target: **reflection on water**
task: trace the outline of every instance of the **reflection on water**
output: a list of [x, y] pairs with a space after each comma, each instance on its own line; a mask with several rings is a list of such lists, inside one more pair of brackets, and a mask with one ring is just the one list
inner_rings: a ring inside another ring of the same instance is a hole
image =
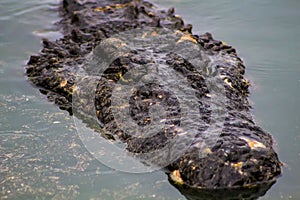
[[[57, 9], [58, 0], [54, 1], [46, 0], [41, 1], [35, 0], [22, 1], [12, 0], [1, 0], [0, 5], [0, 183], [0, 198], [7, 197], [17, 199], [49, 198], [60, 199], [66, 198], [91, 199], [186, 199], [180, 193], [169, 184], [164, 173], [160, 171], [149, 174], [142, 174], [136, 175], [117, 172], [103, 165], [94, 159], [83, 147], [76, 132], [71, 117], [65, 112], [61, 111], [50, 103], [26, 82], [24, 75], [24, 65], [30, 54], [35, 53], [39, 50], [41, 37], [56, 38], [60, 35], [51, 24], [58, 20]], [[184, 19], [193, 24], [195, 33], [202, 33], [210, 30], [216, 38], [225, 41], [235, 47], [246, 62], [247, 70], [247, 76], [253, 83], [251, 100], [253, 101], [255, 118], [258, 123], [272, 134], [277, 142], [276, 148], [282, 161], [286, 164], [281, 178], [262, 199], [300, 199], [300, 176], [298, 170], [300, 164], [299, 129], [300, 120], [298, 103], [300, 99], [300, 71], [298, 66], [300, 62], [299, 52], [300, 44], [298, 37], [300, 33], [299, 15], [300, 1], [295, 0], [285, 1], [273, 0], [244, 2], [238, 2], [231, 0], [210, 2], [195, 0], [184, 1], [180, 0], [166, 0], [158, 3], [165, 7], [174, 6]]]

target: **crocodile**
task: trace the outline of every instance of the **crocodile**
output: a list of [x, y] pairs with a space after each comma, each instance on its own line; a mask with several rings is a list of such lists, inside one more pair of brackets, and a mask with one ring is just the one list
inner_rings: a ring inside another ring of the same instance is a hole
[[[136, 155], [147, 154], [166, 147], [170, 139], [188, 140], [186, 147], [182, 147], [182, 143], [176, 144], [175, 148], [185, 148], [180, 153], [166, 163], [157, 163], [155, 159], [151, 161], [164, 169], [169, 178], [170, 183], [189, 199], [240, 199], [255, 199], [262, 195], [274, 184], [281, 173], [281, 164], [274, 149], [272, 136], [254, 123], [251, 113], [251, 106], [248, 100], [250, 83], [244, 77], [245, 65], [233, 47], [216, 39], [208, 32], [201, 35], [192, 34], [192, 24], [185, 24], [181, 16], [175, 14], [175, 9], [161, 10], [148, 1], [138, 0], [63, 0], [60, 7], [61, 21], [57, 23], [64, 36], [54, 41], [43, 39], [43, 47], [39, 54], [31, 55], [26, 66], [26, 73], [28, 80], [61, 109], [77, 116], [87, 123], [91, 128], [95, 128], [87, 118], [92, 112], [105, 132], [104, 136], [107, 140], [120, 141], [126, 145], [126, 150]], [[136, 76], [127, 74], [133, 70], [142, 70], [145, 75], [149, 71], [166, 69], [177, 75], [168, 79], [185, 79], [185, 82], [191, 89], [198, 119], [193, 119], [196, 125], [188, 127], [187, 131], [182, 130], [184, 113], [181, 105], [185, 103], [179, 100], [172, 88], [167, 90], [162, 83], [153, 81], [137, 87], [129, 96], [125, 106], [129, 109], [132, 120], [141, 127], [145, 127], [151, 123], [150, 108], [159, 105], [168, 113], [160, 121], [167, 125], [149, 137], [141, 137], [143, 133], [129, 134], [124, 129], [128, 124], [116, 120], [112, 106], [118, 106], [119, 110], [123, 105], [112, 105], [113, 92], [117, 90], [120, 84], [129, 85]], [[85, 97], [85, 92], [90, 90], [89, 81], [84, 81], [76, 76], [82, 72], [86, 75], [96, 75], [100, 77], [94, 84], [93, 98]], [[214, 108], [215, 99], [224, 104], [221, 111]], [[216, 123], [216, 130], [208, 127], [219, 119], [221, 126]], [[110, 49], [120, 54], [109, 58]], [[203, 148], [203, 139], [213, 143]], [[104, 70], [97, 69], [106, 58]], [[138, 41], [142, 43], [137, 48], [130, 44]], [[212, 80], [216, 81], [217, 89], [208, 82]], [[172, 48], [163, 46], [171, 41]], [[211, 136], [210, 132], [217, 132], [217, 136]], [[132, 37], [134, 41], [130, 41], [125, 37]], [[82, 80], [79, 90], [78, 84]], [[218, 115], [222, 117], [214, 119]]]

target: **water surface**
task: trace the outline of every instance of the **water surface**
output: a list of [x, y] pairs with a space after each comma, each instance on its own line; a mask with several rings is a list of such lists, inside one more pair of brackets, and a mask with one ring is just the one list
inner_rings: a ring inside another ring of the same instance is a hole
[[[58, 109], [26, 81], [24, 74], [24, 67], [29, 55], [38, 52], [41, 47], [40, 41], [42, 37], [54, 39], [60, 36], [53, 23], [59, 19], [57, 9], [59, 0], [29, 0], [25, 1], [9, 0], [1, 0], [0, 5], [0, 199], [31, 199], [38, 198], [67, 199], [186, 199], [177, 190], [170, 185], [165, 174], [161, 171], [145, 174], [128, 174], [116, 171], [105, 166], [93, 158], [84, 148], [76, 132], [72, 118], [65, 112]], [[256, 122], [272, 134], [276, 142], [275, 146], [280, 158], [285, 164], [283, 175], [262, 199], [300, 199], [300, 174], [298, 168], [300, 164], [300, 105], [300, 57], [299, 53], [300, 45], [298, 37], [300, 33], [300, 1], [295, 0], [283, 1], [278, 0], [248, 1], [219, 0], [215, 1], [191, 0], [166, 0], [162, 2], [155, 0], [157, 4], [166, 8], [171, 6], [176, 7], [177, 12], [189, 23], [193, 24], [194, 33], [212, 32], [215, 38], [222, 40], [235, 47], [246, 63], [247, 71], [246, 77], [251, 80], [252, 86], [250, 98]]]

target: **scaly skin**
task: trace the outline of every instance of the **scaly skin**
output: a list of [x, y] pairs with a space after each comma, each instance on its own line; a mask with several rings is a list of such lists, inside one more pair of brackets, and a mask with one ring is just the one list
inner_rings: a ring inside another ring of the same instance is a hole
[[[197, 44], [206, 55], [224, 57], [217, 63], [217, 72], [221, 75], [227, 100], [226, 109], [227, 115], [220, 136], [212, 148], [206, 149], [208, 156], [200, 157], [197, 138], [182, 156], [165, 167], [171, 182], [183, 192], [185, 187], [201, 190], [240, 188], [262, 188], [257, 195], [249, 194], [249, 199], [262, 195], [272, 184], [281, 172], [280, 163], [276, 154], [272, 147], [273, 143], [271, 136], [254, 123], [250, 113], [250, 105], [247, 99], [249, 93], [248, 89], [249, 83], [243, 77], [245, 70], [243, 62], [237, 55], [236, 50], [222, 42], [214, 39], [209, 32], [202, 35], [192, 35], [192, 25], [185, 25], [181, 17], [174, 14], [174, 8], [167, 11], [161, 11], [149, 2], [143, 1], [119, 0], [110, 1], [102, 0], [97, 1], [93, 0], [80, 1], [76, 0], [63, 0], [61, 8], [62, 19], [59, 26], [64, 34], [64, 37], [56, 41], [43, 40], [43, 48], [39, 54], [31, 56], [26, 72], [30, 81], [61, 108], [72, 114], [72, 96], [74, 92], [75, 74], [85, 60], [85, 56], [89, 53], [105, 39], [115, 34], [137, 28], [158, 27], [170, 30], [178, 34], [183, 38]], [[124, 55], [116, 61], [112, 63], [104, 74], [112, 83], [100, 82], [97, 88], [96, 103], [97, 119], [104, 124], [103, 128], [109, 130], [112, 134], [107, 138], [121, 140], [127, 144], [127, 150], [134, 153], [148, 152], [152, 149], [161, 148], [169, 135], [176, 134], [176, 129], [170, 129], [165, 133], [159, 133], [151, 139], [141, 139], [132, 137], [119, 130], [114, 120], [112, 113], [107, 108], [111, 106], [110, 96], [115, 83], [121, 79], [124, 72], [129, 70], [128, 65], [133, 63], [137, 64], [149, 62], [149, 58], [141, 52], [137, 52]], [[209, 106], [210, 98], [204, 75], [193, 70], [190, 63], [184, 61], [172, 52], [162, 59], [165, 64], [174, 69], [186, 77], [197, 92], [202, 121], [209, 124], [211, 115]], [[155, 89], [162, 94], [161, 100], [154, 98], [155, 94], [135, 94], [151, 101], [163, 103], [170, 99], [170, 93], [164, 91], [160, 88]], [[137, 113], [142, 112], [142, 118], [146, 116], [146, 110], [137, 109], [142, 102], [132, 101], [131, 108], [137, 112], [132, 117], [139, 121]], [[149, 92], [159, 86], [153, 85], [142, 89]], [[205, 130], [204, 124], [199, 130], [196, 138]], [[174, 100], [173, 105], [178, 106]], [[180, 114], [179, 109], [175, 115]], [[174, 124], [178, 123], [175, 119]]]

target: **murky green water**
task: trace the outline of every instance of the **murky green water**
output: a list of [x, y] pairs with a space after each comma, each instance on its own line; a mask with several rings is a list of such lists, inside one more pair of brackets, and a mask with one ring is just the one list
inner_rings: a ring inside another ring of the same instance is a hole
[[[0, 0], [0, 199], [105, 199], [185, 199], [179, 192], [170, 185], [164, 173], [160, 171], [146, 174], [126, 174], [106, 167], [93, 158], [84, 148], [76, 132], [72, 118], [67, 114], [50, 103], [34, 88], [27, 82], [24, 73], [24, 66], [30, 54], [37, 53], [40, 48], [41, 37], [56, 38], [60, 36], [53, 25], [58, 19], [57, 9], [59, 0], [29, 0], [25, 1], [9, 0]], [[247, 69], [247, 76], [253, 84], [251, 99], [256, 122], [270, 132], [276, 141], [276, 148], [280, 158], [286, 165], [283, 169], [283, 175], [262, 199], [300, 199], [300, 175], [299, 171], [300, 161], [300, 66], [300, 43], [298, 37], [300, 33], [300, 1], [296, 0], [235, 1], [231, 0], [222, 1], [178, 0], [167, 0], [163, 2], [155, 1], [165, 7], [174, 6], [187, 22], [194, 24], [194, 33], [212, 32], [216, 39], [220, 39], [234, 46], [246, 63]]]

